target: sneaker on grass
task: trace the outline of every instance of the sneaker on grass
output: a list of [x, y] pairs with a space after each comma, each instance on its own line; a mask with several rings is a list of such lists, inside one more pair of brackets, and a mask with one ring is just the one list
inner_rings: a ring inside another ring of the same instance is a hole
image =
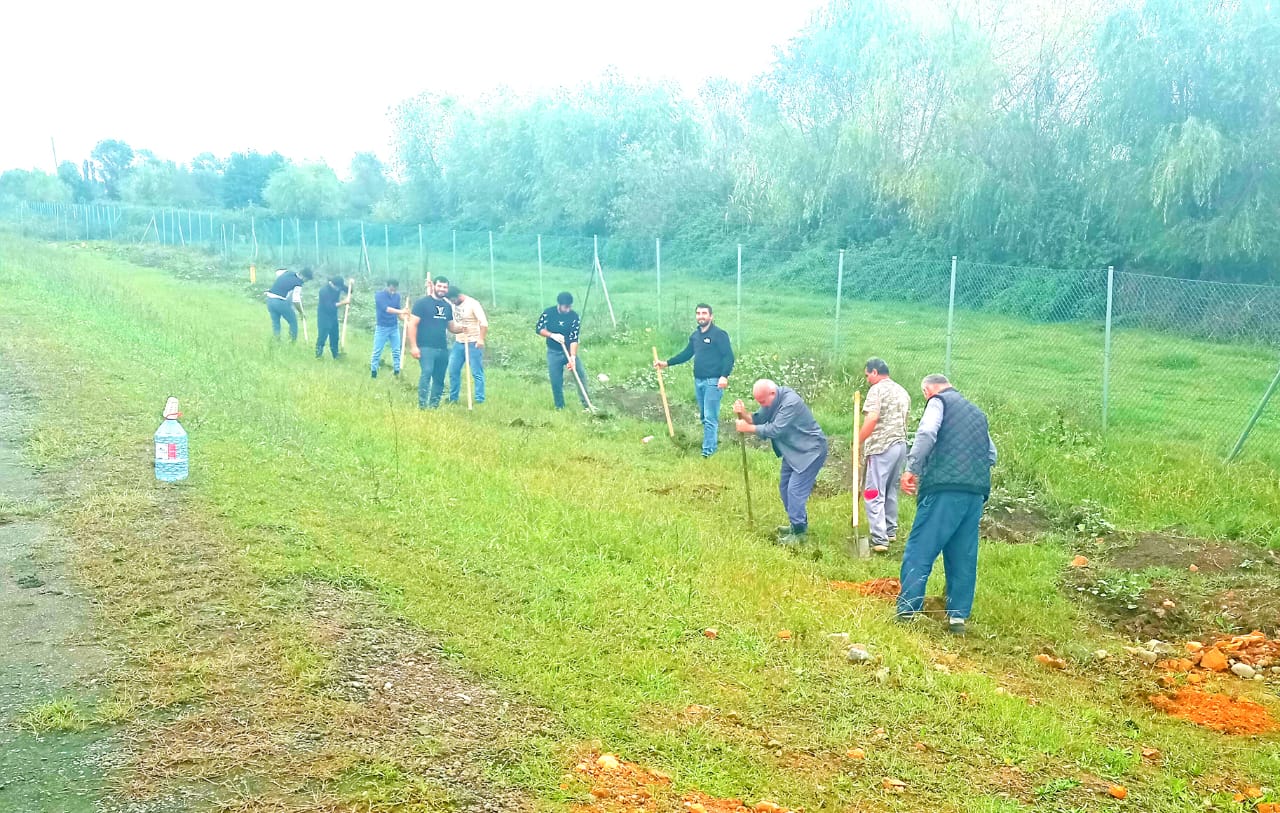
[[965, 635], [966, 629], [966, 620], [962, 618], [950, 618], [948, 621], [948, 631], [954, 635]]

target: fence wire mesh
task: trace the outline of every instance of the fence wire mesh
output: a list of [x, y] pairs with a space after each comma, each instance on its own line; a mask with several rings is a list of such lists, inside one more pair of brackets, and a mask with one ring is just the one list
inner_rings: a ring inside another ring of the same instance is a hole
[[[447, 226], [267, 217], [238, 212], [198, 212], [130, 206], [15, 203], [2, 212], [24, 234], [65, 241], [99, 240], [196, 248], [213, 255], [227, 272], [309, 265], [319, 273], [353, 276], [371, 286], [393, 276], [416, 295], [428, 275], [447, 277], [495, 310], [537, 313], [562, 290], [573, 292], [588, 335], [646, 330], [663, 353], [691, 331], [695, 304], [714, 304], [718, 324], [732, 333], [742, 373], [781, 375], [798, 388], [855, 381], [867, 357], [884, 357], [899, 380], [910, 387], [925, 374], [945, 371], [960, 388], [984, 401], [1043, 412], [1047, 421], [1068, 421], [1086, 431], [1139, 432], [1224, 455], [1248, 425], [1254, 429], [1248, 453], [1280, 468], [1280, 409], [1273, 405], [1252, 419], [1280, 366], [1280, 287], [1219, 283], [1116, 272], [1105, 269], [1072, 270], [1005, 266], [932, 256], [888, 257], [872, 251], [786, 252], [742, 244], [456, 230]], [[1196, 383], [1194, 399], [1186, 397], [1188, 378]]]

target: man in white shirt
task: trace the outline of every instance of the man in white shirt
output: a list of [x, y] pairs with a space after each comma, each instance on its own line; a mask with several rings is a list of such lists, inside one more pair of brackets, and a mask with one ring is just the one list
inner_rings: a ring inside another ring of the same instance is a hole
[[483, 365], [484, 349], [489, 326], [484, 309], [477, 300], [461, 293], [456, 286], [451, 286], [447, 296], [453, 306], [455, 325], [462, 329], [456, 336], [450, 355], [448, 368], [449, 388], [449, 403], [457, 403], [461, 390], [461, 377], [465, 359], [469, 363], [475, 389], [475, 404], [482, 404], [485, 399], [485, 379]]

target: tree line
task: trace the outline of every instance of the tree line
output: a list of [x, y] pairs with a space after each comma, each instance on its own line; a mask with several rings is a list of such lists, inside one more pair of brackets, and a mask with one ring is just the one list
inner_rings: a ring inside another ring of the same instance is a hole
[[430, 92], [402, 101], [393, 111], [395, 158], [390, 172], [372, 155], [357, 155], [345, 184], [325, 165], [293, 165], [277, 154], [237, 153], [222, 161], [206, 153], [180, 166], [105, 140], [81, 166], [64, 162], [57, 175], [4, 173], [0, 193], [40, 199], [109, 199], [182, 206], [260, 206], [293, 217], [367, 216], [406, 223], [448, 223], [464, 228], [644, 238], [717, 248], [735, 241], [785, 251], [867, 245], [901, 253], [955, 254], [994, 262], [1076, 267], [1117, 266], [1163, 274], [1215, 280], [1280, 281], [1280, 10], [1264, 0], [1087, 0], [1073, 4], [959, 0], [931, 14], [882, 0], [834, 0], [777, 53], [771, 69], [749, 82], [709, 81], [693, 96], [669, 84], [635, 82], [613, 73], [581, 86], [534, 96], [497, 92], [475, 102]]

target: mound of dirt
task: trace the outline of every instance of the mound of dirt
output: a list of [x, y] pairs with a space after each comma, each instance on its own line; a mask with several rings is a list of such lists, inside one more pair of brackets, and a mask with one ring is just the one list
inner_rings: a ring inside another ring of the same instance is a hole
[[[576, 765], [573, 778], [588, 783], [593, 802], [574, 806], [575, 813], [765, 813], [794, 813], [786, 808], [768, 801], [761, 801], [750, 807], [743, 800], [715, 798], [696, 790], [689, 791], [677, 798], [670, 791], [671, 777], [661, 772], [621, 760], [612, 755], [591, 752], [584, 755]], [[568, 788], [567, 781], [561, 787]]]
[[1171, 715], [1210, 729], [1233, 735], [1254, 735], [1265, 734], [1280, 728], [1265, 706], [1255, 702], [1222, 694], [1214, 694], [1192, 689], [1182, 688], [1172, 695], [1155, 695], [1149, 698], [1155, 707]]
[[[1231, 543], [1149, 532], [1135, 535], [1128, 539], [1126, 545], [1112, 550], [1107, 557], [1107, 563], [1112, 567], [1125, 570], [1140, 570], [1153, 567], [1170, 567], [1183, 570], [1195, 565], [1200, 572], [1220, 572], [1236, 568], [1243, 562], [1250, 558], [1245, 550]], [[1264, 554], [1255, 554], [1255, 559]]]
[[901, 584], [898, 578], [878, 578], [862, 582], [832, 581], [829, 583], [832, 588], [838, 590], [851, 590], [865, 596], [887, 599], [895, 599], [901, 590]]
[[1052, 524], [1046, 515], [1037, 508], [1020, 506], [1016, 507], [1011, 506], [1003, 509], [997, 508], [985, 511], [980, 523], [980, 535], [986, 539], [1014, 544], [1022, 544], [1034, 542], [1052, 529]]

